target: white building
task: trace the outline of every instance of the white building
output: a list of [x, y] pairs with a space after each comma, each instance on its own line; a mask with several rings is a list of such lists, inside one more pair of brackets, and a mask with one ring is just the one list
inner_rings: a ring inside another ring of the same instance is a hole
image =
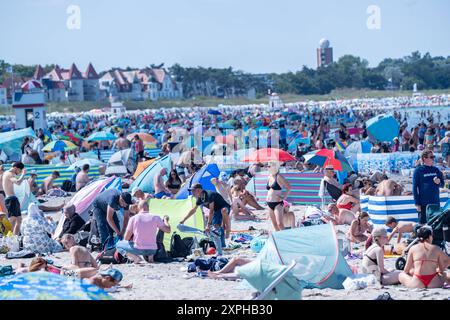
[[126, 71], [117, 69], [106, 73], [100, 78], [100, 90], [104, 92], [106, 96], [110, 96], [119, 100], [145, 100], [149, 99], [155, 101], [159, 99], [173, 99], [182, 98], [183, 94], [182, 89], [182, 84], [178, 82], [164, 69], [148, 68]]
[[7, 107], [8, 103], [7, 102], [7, 88], [1, 85], [0, 86], [0, 107]]
[[47, 127], [45, 104], [45, 93], [42, 84], [35, 80], [30, 80], [23, 84], [20, 91], [15, 91], [13, 97], [13, 102], [12, 106], [15, 112], [16, 120], [16, 129], [21, 129], [30, 127], [34, 130], [39, 128], [46, 129]]

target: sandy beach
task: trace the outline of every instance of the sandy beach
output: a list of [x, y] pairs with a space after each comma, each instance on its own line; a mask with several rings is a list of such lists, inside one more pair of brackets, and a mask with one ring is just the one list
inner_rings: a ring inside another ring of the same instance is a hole
[[[255, 290], [244, 281], [231, 281], [197, 277], [195, 272], [189, 274], [186, 270], [188, 262], [175, 262], [165, 264], [161, 263], [129, 264], [113, 265], [123, 273], [124, 277], [122, 285], [133, 284], [132, 290], [121, 288], [117, 291], [110, 293], [114, 299], [123, 300], [247, 300], [252, 299], [252, 294]], [[302, 293], [302, 299], [307, 300], [372, 300], [385, 292], [389, 292], [392, 298], [398, 300], [442, 300], [450, 298], [450, 289], [407, 289], [402, 286], [398, 286], [374, 287], [354, 291], [326, 289], [305, 289]], [[232, 230], [246, 230], [251, 226], [257, 230], [248, 233], [255, 235], [259, 234], [260, 230], [271, 230], [270, 220], [262, 220], [258, 222], [252, 221], [232, 221]], [[237, 256], [252, 258], [257, 256], [245, 245], [241, 248], [226, 252], [225, 257], [230, 258]], [[67, 251], [48, 256], [57, 265], [70, 264], [70, 258]], [[0, 255], [0, 265], [16, 265], [21, 261], [28, 265], [31, 259], [21, 259], [7, 260], [4, 255]], [[305, 213], [306, 206], [293, 206], [292, 208], [298, 219]], [[356, 266], [361, 273], [361, 259], [347, 260], [350, 266]], [[394, 269], [395, 258], [386, 258], [387, 269]], [[265, 211], [255, 211], [258, 217], [265, 219]], [[59, 213], [50, 214], [55, 219], [59, 219]], [[338, 226], [340, 230], [345, 230], [348, 226]], [[108, 268], [104, 264], [101, 269]]]

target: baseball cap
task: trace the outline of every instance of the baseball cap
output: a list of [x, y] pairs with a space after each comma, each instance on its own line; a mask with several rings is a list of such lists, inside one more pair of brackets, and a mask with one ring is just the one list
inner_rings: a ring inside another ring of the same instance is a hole
[[123, 194], [122, 192], [121, 198], [129, 205], [133, 204], [132, 197], [130, 193], [128, 192], [124, 192]]
[[383, 227], [376, 227], [372, 232], [372, 236], [373, 238], [382, 236], [387, 237], [387, 232], [385, 228]]
[[131, 195], [134, 197], [136, 193], [137, 192], [141, 189], [137, 187], [134, 187], [131, 192]]
[[105, 276], [109, 276], [116, 281], [119, 282], [123, 279], [123, 275], [118, 269], [110, 268], [109, 269], [102, 271], [99, 272], [100, 275]]
[[187, 190], [190, 191], [191, 191], [195, 189], [203, 189], [201, 184], [199, 183], [196, 184], [192, 186], [192, 187]]

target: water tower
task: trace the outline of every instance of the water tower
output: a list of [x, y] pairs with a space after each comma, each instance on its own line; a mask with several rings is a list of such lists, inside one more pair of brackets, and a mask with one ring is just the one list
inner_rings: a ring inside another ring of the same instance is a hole
[[322, 38], [319, 42], [319, 48], [317, 48], [317, 64], [318, 68], [323, 67], [321, 66], [326, 66], [330, 65], [333, 61], [333, 49], [334, 48], [330, 47], [330, 43], [329, 40]]

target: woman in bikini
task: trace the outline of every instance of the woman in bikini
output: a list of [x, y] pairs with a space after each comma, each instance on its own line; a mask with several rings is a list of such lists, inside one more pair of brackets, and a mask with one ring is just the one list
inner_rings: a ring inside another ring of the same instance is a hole
[[177, 172], [174, 168], [173, 170], [171, 170], [169, 177], [165, 184], [172, 194], [172, 195], [176, 195], [180, 189], [182, 184], [182, 181]]
[[399, 283], [399, 271], [390, 271], [384, 268], [384, 245], [388, 244], [388, 238], [386, 229], [383, 227], [376, 227], [372, 233], [373, 243], [366, 251], [363, 258], [362, 263], [362, 269], [363, 273], [369, 274], [373, 273], [376, 277], [379, 282], [383, 285], [391, 285]]
[[445, 271], [450, 264], [450, 259], [439, 247], [432, 244], [433, 239], [432, 230], [428, 225], [420, 228], [417, 232], [419, 243], [410, 249], [404, 270], [399, 277], [400, 283], [409, 288], [441, 288], [445, 282], [450, 282], [449, 276]]
[[359, 211], [360, 209], [360, 204], [359, 200], [352, 195], [352, 186], [349, 182], [342, 187], [342, 194], [339, 198], [336, 203], [338, 209], [346, 209], [355, 213]]
[[369, 214], [366, 212], [361, 212], [356, 219], [352, 221], [348, 234], [348, 238], [352, 241], [358, 243], [367, 241], [368, 237], [368, 236], [372, 231], [372, 227], [373, 226], [368, 223], [369, 219]]
[[[283, 209], [284, 201], [287, 197], [291, 189], [291, 186], [281, 174], [279, 174], [279, 168], [277, 163], [273, 163], [269, 168], [269, 174], [267, 183], [266, 188], [268, 191], [266, 200], [269, 208], [269, 215], [276, 232], [284, 229], [283, 216]], [[283, 196], [283, 189], [286, 190]]]

